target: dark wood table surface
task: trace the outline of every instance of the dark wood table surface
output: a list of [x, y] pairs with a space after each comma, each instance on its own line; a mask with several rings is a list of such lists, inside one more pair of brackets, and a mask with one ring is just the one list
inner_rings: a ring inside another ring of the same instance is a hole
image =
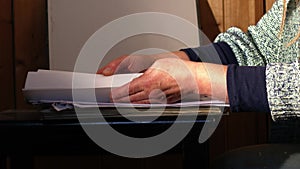
[[[50, 109], [43, 109], [41, 110], [9, 110], [0, 113], [0, 144], [1, 168], [7, 165], [7, 158], [10, 158], [10, 168], [33, 168], [33, 157], [39, 155], [98, 155], [108, 153], [92, 141], [83, 130], [81, 125], [74, 111], [55, 112]], [[147, 137], [156, 135], [164, 131], [175, 122], [183, 126], [187, 124], [194, 123], [192, 130], [188, 134], [180, 143], [166, 153], [179, 152], [183, 153], [183, 167], [188, 169], [199, 168], [199, 163], [203, 168], [207, 168], [209, 164], [209, 150], [208, 143], [198, 144], [198, 137], [205, 122], [214, 122], [206, 120], [207, 112], [199, 112], [196, 121], [189, 120], [189, 115], [184, 119], [180, 121], [176, 121], [177, 116], [174, 109], [170, 110], [154, 121], [149, 123], [147, 121], [147, 117], [151, 117], [151, 115], [143, 116], [139, 116], [140, 120], [130, 121], [116, 113], [116, 108], [106, 108], [100, 111], [103, 112], [106, 122], [102, 122], [98, 119], [94, 121], [92, 119], [97, 115], [87, 110], [85, 114], [82, 118], [90, 119], [90, 122], [82, 125], [110, 125], [120, 132], [133, 137]]]

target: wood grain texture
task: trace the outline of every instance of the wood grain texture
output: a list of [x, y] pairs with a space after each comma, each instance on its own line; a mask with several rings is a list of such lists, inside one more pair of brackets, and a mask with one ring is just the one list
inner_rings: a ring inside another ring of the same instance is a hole
[[199, 0], [200, 12], [200, 19], [201, 27], [204, 33], [208, 36], [212, 42], [218, 34], [225, 31], [231, 27], [240, 27], [243, 31], [247, 31], [248, 25], [255, 25], [264, 14], [264, 1], [260, 0], [250, 0], [246, 1], [242, 0]]
[[247, 31], [248, 26], [251, 25], [255, 25], [258, 20], [260, 19], [263, 14], [264, 9], [263, 8], [263, 1], [259, 0], [250, 0], [246, 1], [242, 0], [224, 0], [224, 14], [225, 30], [231, 27], [235, 26], [240, 28], [244, 31]]
[[214, 16], [216, 23], [218, 26], [220, 32], [224, 32], [225, 31], [224, 22], [224, 0], [207, 0], [208, 3]]
[[251, 11], [254, 11], [254, 18], [253, 23], [249, 23], [255, 25], [262, 17], [263, 16], [265, 12], [264, 5], [264, 1], [262, 0], [255, 0], [253, 4], [252, 2], [252, 6], [250, 6], [250, 8], [253, 7], [256, 9]]
[[276, 0], [265, 0], [265, 5], [266, 3], [265, 7], [266, 5], [266, 11], [267, 11], [271, 8], [273, 4]]
[[13, 67], [13, 53], [12, 44], [13, 46], [12, 39], [12, 28], [11, 7], [11, 0], [0, 0], [0, 55], [0, 77], [1, 81], [0, 90], [0, 111], [14, 108], [14, 88]]
[[224, 27], [223, 10], [223, 0], [199, 0], [199, 7], [200, 21], [201, 29], [212, 42], [219, 33], [224, 31]]
[[14, 19], [15, 25], [14, 29], [15, 39], [15, 59], [16, 75], [16, 100], [17, 108], [29, 108], [29, 106], [25, 101], [22, 93], [22, 89], [24, 85], [26, 77], [28, 71], [32, 71], [41, 68], [48, 68], [48, 62], [47, 31], [46, 0], [14, 0]]

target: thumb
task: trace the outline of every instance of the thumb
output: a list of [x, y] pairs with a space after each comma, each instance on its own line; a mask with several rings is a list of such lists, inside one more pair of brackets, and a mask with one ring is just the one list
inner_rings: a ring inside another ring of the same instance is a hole
[[102, 74], [106, 76], [108, 76], [113, 75], [114, 71], [113, 70], [110, 66], [106, 66], [102, 68], [97, 71], [97, 74]]
[[97, 74], [102, 74], [106, 76], [108, 76], [113, 75], [116, 71], [116, 70], [120, 64], [127, 56], [123, 56], [119, 58], [115, 60], [114, 60], [107, 65], [97, 71]]
[[154, 63], [155, 59], [153, 57], [144, 55], [144, 56], [135, 57], [133, 60], [132, 58], [130, 64], [128, 64], [128, 70], [133, 73], [137, 73], [142, 72], [146, 70]]

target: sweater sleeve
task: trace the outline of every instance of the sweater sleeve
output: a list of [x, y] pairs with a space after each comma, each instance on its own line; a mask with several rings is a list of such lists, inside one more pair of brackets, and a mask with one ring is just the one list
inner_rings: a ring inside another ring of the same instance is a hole
[[219, 42], [217, 43], [213, 43], [205, 46], [201, 46], [196, 48], [192, 48], [182, 49], [179, 51], [184, 51], [188, 56], [191, 61], [200, 62], [212, 63], [219, 64], [227, 65], [232, 64], [237, 64], [237, 61], [235, 55], [228, 44], [224, 42]]
[[[299, 88], [300, 81], [298, 59], [300, 55], [299, 40], [294, 43], [290, 46], [285, 45], [288, 43], [298, 34], [300, 19], [299, 15], [300, 9], [297, 5], [296, 0], [286, 0], [287, 10], [284, 30], [281, 37], [279, 35], [283, 12], [283, 0], [277, 0], [272, 7], [255, 26], [250, 26], [247, 32], [243, 32], [237, 28], [231, 28], [227, 31], [221, 34], [216, 38], [215, 42], [226, 42], [231, 48], [236, 57], [237, 61], [240, 66], [266, 66], [265, 75], [265, 82], [269, 107], [273, 120], [277, 121], [300, 117], [300, 102], [299, 97], [300, 93]], [[234, 107], [241, 109], [243, 104], [238, 100], [232, 102], [239, 103]], [[240, 78], [235, 76], [227, 78], [235, 80]], [[252, 89], [256, 88], [256, 84], [252, 84]], [[232, 69], [239, 72], [244, 70]], [[240, 86], [236, 86], [236, 88], [240, 88]], [[234, 86], [236, 83], [232, 82]]]
[[271, 112], [273, 120], [285, 120], [293, 118], [300, 117], [300, 75], [299, 62], [289, 64], [285, 63], [273, 63], [268, 65], [266, 69], [266, 80], [268, 96], [268, 101], [270, 105]]
[[256, 66], [251, 67], [249, 66], [245, 66], [229, 65], [227, 73], [227, 88], [231, 112], [261, 112], [266, 113], [270, 112], [267, 96], [266, 87], [266, 77], [265, 75], [266, 67]]
[[297, 7], [295, 0], [288, 0], [286, 1], [288, 8], [287, 12], [287, 16], [285, 24], [284, 31], [281, 37], [279, 35], [282, 20], [283, 10], [283, 0], [277, 0], [272, 7], [260, 20], [257, 24], [249, 27], [247, 32], [244, 32], [238, 28], [233, 27], [227, 30], [226, 32], [219, 34], [215, 41], [216, 42], [226, 42], [232, 49], [236, 56], [239, 65], [244, 66], [265, 66], [269, 63], [282, 63], [293, 62], [295, 59], [295, 54], [297, 47], [297, 43], [293, 44], [291, 47], [287, 48], [286, 45], [289, 42], [297, 35], [299, 28], [300, 17], [299, 16], [299, 10]]

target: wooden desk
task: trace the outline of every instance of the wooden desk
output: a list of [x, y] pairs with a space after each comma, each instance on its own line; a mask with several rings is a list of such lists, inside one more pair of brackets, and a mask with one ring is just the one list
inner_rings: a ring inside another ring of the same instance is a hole
[[[2, 160], [8, 157], [12, 161], [10, 165], [12, 169], [17, 168], [31, 168], [33, 165], [33, 157], [37, 155], [100, 155], [108, 152], [105, 151], [97, 145], [86, 135], [77, 119], [76, 114], [72, 111], [65, 112], [33, 111], [28, 111], [13, 110], [0, 113], [0, 153], [2, 158], [1, 163], [1, 167], [8, 165], [6, 160]], [[183, 168], [193, 169], [194, 168], [207, 168], [209, 161], [208, 143], [199, 144], [198, 139], [201, 129], [206, 121], [207, 113], [200, 113], [192, 129], [186, 137], [177, 146], [165, 153], [178, 152], [183, 153]], [[95, 125], [99, 126], [108, 124], [119, 131], [131, 136], [138, 137], [145, 137], [158, 134], [162, 132], [175, 122], [176, 115], [165, 114], [153, 122], [149, 123], [144, 123], [145, 118], [141, 118], [140, 122], [131, 122], [117, 115], [109, 116], [105, 116], [109, 124], [96, 121], [87, 125]], [[188, 115], [186, 120], [176, 122], [183, 126], [195, 121], [189, 121]], [[87, 112], [86, 117], [92, 119], [95, 114]], [[108, 114], [115, 109], [105, 109]]]

